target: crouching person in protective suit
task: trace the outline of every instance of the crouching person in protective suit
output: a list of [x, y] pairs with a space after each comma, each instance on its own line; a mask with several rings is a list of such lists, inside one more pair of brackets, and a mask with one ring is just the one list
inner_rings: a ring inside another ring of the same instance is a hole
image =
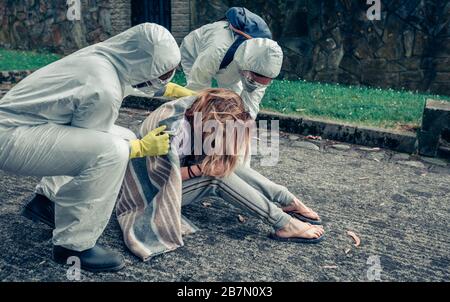
[[[25, 207], [23, 213], [28, 218], [46, 223], [53, 227], [53, 258], [57, 262], [65, 265], [68, 257], [75, 256], [80, 259], [81, 268], [91, 271], [114, 271], [125, 267], [122, 256], [101, 246], [96, 243], [108, 222], [115, 204], [129, 159], [137, 157], [166, 155], [169, 148], [169, 134], [163, 134], [164, 126], [153, 130], [141, 139], [137, 139], [130, 130], [114, 125], [118, 116], [123, 97], [124, 87], [129, 85], [148, 94], [163, 89], [170, 81], [180, 61], [180, 52], [175, 40], [167, 30], [156, 24], [145, 23], [132, 28], [110, 39], [78, 51], [33, 73], [18, 84], [0, 100], [0, 169], [17, 174], [43, 177], [36, 189], [36, 195]], [[46, 214], [55, 210], [54, 220], [47, 217], [54, 217]]]

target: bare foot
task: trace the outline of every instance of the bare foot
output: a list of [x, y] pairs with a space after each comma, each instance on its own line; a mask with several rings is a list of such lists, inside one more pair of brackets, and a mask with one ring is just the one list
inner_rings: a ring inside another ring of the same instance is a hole
[[312, 239], [316, 239], [320, 237], [324, 234], [324, 230], [322, 226], [312, 225], [293, 218], [291, 218], [288, 224], [283, 228], [276, 231], [276, 235], [283, 238], [294, 238], [292, 237], [299, 238]]
[[302, 215], [308, 218], [315, 220], [320, 220], [320, 216], [314, 211], [308, 207], [302, 202], [299, 199], [295, 198], [293, 202], [288, 206], [281, 208], [285, 212], [294, 212]]

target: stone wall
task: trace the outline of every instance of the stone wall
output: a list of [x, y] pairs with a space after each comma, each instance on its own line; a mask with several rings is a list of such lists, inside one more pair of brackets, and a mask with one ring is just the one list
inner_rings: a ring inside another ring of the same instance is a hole
[[60, 53], [70, 53], [85, 46], [105, 40], [111, 36], [124, 30], [131, 26], [131, 2], [127, 0], [72, 0], [81, 2], [81, 20], [68, 20], [67, 15], [68, 8], [66, 0], [0, 0], [0, 47], [19, 49], [43, 49]]
[[115, 35], [120, 33], [126, 30], [131, 27], [131, 0], [109, 0], [112, 2], [111, 9], [111, 35]]
[[[71, 0], [81, 2], [81, 21], [71, 21], [67, 19], [67, 0], [0, 0], [0, 47], [19, 49], [43, 49], [60, 53], [70, 53], [85, 46], [102, 41], [131, 27], [131, 0]], [[177, 41], [181, 42], [182, 38], [189, 33], [190, 27], [191, 0], [171, 0], [171, 6], [172, 32]]]
[[229, 6], [244, 6], [262, 16], [268, 23], [277, 41], [284, 47], [285, 57], [282, 75], [287, 78], [301, 78], [314, 81], [335, 82], [356, 85], [360, 84], [381, 87], [404, 88], [450, 95], [450, 1], [434, 0], [381, 0], [381, 21], [368, 21], [366, 14], [369, 7], [364, 0], [196, 0], [192, 0], [191, 24], [193, 28], [221, 19]]
[[12, 70], [8, 71], [0, 71], [0, 83], [3, 85], [13, 85], [19, 82], [33, 72], [32, 70]]
[[191, 20], [191, 0], [171, 0], [171, 32], [179, 44], [185, 36], [189, 33], [191, 26], [190, 22]]

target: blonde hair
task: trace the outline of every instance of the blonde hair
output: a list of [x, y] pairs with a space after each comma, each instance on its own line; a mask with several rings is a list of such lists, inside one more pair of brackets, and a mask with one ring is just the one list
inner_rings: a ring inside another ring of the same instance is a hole
[[[186, 116], [190, 123], [195, 127], [193, 121], [195, 113], [201, 113], [202, 120], [202, 124], [210, 120], [214, 120], [224, 129], [227, 121], [235, 121], [238, 125], [242, 125], [251, 120], [250, 114], [246, 111], [241, 97], [233, 91], [219, 88], [203, 89], [198, 95], [197, 99], [193, 104], [186, 112]], [[206, 155], [200, 166], [203, 174], [215, 177], [223, 177], [232, 173], [236, 167], [239, 161], [239, 157], [243, 155], [245, 159], [248, 155], [250, 142], [250, 132], [245, 128], [243, 141], [238, 141], [237, 129], [233, 128], [234, 133], [232, 134], [233, 142], [227, 142], [226, 137], [230, 138], [230, 134], [226, 135], [225, 131], [223, 131], [223, 137], [215, 137], [214, 142], [220, 144], [224, 150], [221, 154]], [[202, 139], [203, 142], [214, 133], [208, 132], [202, 132]], [[232, 154], [226, 153], [232, 145]]]

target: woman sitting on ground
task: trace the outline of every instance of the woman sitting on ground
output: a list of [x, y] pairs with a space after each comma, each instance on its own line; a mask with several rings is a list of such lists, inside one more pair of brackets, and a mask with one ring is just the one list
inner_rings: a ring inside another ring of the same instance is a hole
[[[319, 242], [323, 237], [324, 229], [319, 225], [320, 217], [307, 207], [283, 186], [275, 184], [253, 169], [239, 164], [249, 151], [250, 139], [249, 131], [245, 130], [242, 138], [236, 133], [217, 132], [218, 128], [226, 129], [227, 121], [243, 127], [252, 119], [245, 110], [241, 98], [234, 92], [224, 89], [205, 89], [196, 96], [185, 97], [165, 104], [150, 114], [141, 126], [140, 133], [147, 133], [151, 129], [160, 126], [166, 127], [166, 132], [172, 135], [171, 150], [167, 156], [131, 160], [129, 165], [116, 209], [117, 216], [123, 232], [125, 243], [133, 253], [145, 260], [155, 255], [175, 249], [183, 245], [182, 235], [195, 232], [195, 226], [181, 215], [181, 206], [210, 197], [218, 197], [246, 210], [270, 224], [274, 229], [271, 238], [279, 240], [312, 243]], [[200, 135], [202, 151], [201, 155], [192, 155], [196, 150], [194, 135]], [[212, 152], [206, 152], [205, 147], [209, 141]], [[216, 127], [210, 127], [211, 121]], [[195, 119], [200, 112], [200, 117]]]

